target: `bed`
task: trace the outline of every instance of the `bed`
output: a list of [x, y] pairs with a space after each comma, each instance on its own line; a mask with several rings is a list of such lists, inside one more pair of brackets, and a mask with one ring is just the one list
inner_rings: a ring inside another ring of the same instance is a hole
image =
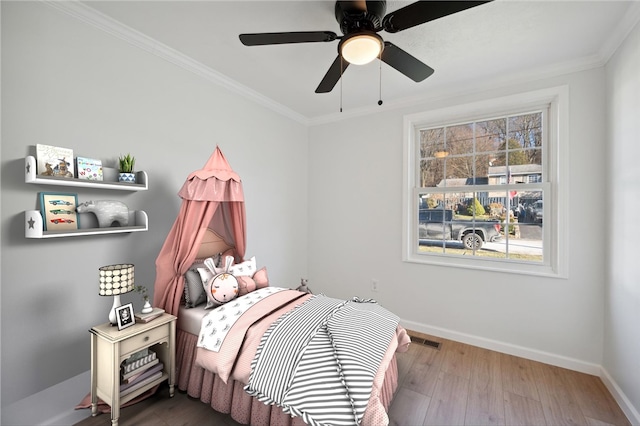
[[[180, 213], [156, 261], [156, 280], [154, 288], [154, 304], [177, 316], [176, 383], [179, 389], [209, 405], [216, 411], [229, 414], [238, 423], [259, 426], [271, 425], [338, 424], [384, 425], [389, 423], [387, 412], [397, 386], [397, 367], [395, 353], [407, 350], [410, 340], [394, 315], [370, 300], [337, 300], [324, 295], [314, 295], [278, 286], [269, 282], [265, 266], [256, 271], [255, 258], [245, 261], [244, 204], [240, 179], [230, 168], [217, 147], [214, 153], [203, 169], [191, 174], [179, 194], [183, 199]], [[211, 295], [205, 292], [205, 301], [197, 288], [204, 289], [203, 276], [197, 272], [204, 259], [216, 259], [216, 266], [229, 256], [235, 268], [232, 272], [238, 283], [238, 297], [218, 307], [206, 309]], [[347, 332], [348, 324], [380, 322], [380, 327], [365, 327]], [[227, 315], [235, 314], [241, 305], [247, 305], [229, 327]], [[342, 385], [347, 392], [341, 400], [333, 394]], [[286, 389], [274, 381], [275, 376], [285, 376]], [[208, 336], [220, 333], [226, 327], [224, 337], [207, 341]], [[365, 345], [368, 351], [354, 355], [354, 351]], [[335, 361], [336, 368], [316, 368]], [[290, 351], [291, 341], [300, 347], [298, 352]], [[352, 362], [357, 358], [371, 359], [365, 364]], [[245, 273], [237, 272], [248, 264]], [[327, 400], [332, 408], [327, 410]]]

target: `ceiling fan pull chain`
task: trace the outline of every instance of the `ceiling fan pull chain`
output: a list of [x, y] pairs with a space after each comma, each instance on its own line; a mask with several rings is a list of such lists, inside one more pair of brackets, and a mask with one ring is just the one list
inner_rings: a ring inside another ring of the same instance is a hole
[[382, 75], [381, 66], [382, 62], [381, 57], [381, 53], [380, 51], [379, 58], [379, 97], [378, 104], [380, 107], [383, 103], [382, 99], [381, 98], [381, 81]]

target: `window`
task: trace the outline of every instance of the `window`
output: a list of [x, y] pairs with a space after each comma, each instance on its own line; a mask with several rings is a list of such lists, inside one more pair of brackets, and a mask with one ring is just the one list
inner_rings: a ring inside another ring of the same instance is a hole
[[561, 260], [565, 232], [559, 232], [565, 211], [558, 172], [566, 158], [558, 147], [563, 129], [561, 124], [566, 122], [566, 89], [556, 88], [405, 117], [406, 139], [404, 231], [404, 261], [557, 276], [563, 276], [565, 262]]

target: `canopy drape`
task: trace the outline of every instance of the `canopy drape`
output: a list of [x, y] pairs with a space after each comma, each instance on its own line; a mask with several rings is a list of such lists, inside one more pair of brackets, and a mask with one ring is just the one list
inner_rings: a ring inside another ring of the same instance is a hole
[[191, 173], [178, 193], [182, 200], [180, 211], [156, 260], [156, 278], [154, 286], [154, 306], [163, 308], [166, 312], [177, 315], [184, 289], [184, 275], [195, 260], [205, 232], [209, 229], [224, 237], [225, 241], [233, 248], [236, 263], [243, 262], [245, 253], [246, 241], [245, 229], [246, 224], [244, 198], [241, 178], [231, 168], [218, 146], [202, 169]]

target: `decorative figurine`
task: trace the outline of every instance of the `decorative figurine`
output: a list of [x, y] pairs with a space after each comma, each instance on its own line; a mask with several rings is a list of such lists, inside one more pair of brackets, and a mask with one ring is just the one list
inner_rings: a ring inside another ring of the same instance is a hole
[[311, 289], [307, 286], [308, 280], [303, 278], [301, 278], [301, 285], [296, 289], [299, 291], [306, 293], [312, 293]]

